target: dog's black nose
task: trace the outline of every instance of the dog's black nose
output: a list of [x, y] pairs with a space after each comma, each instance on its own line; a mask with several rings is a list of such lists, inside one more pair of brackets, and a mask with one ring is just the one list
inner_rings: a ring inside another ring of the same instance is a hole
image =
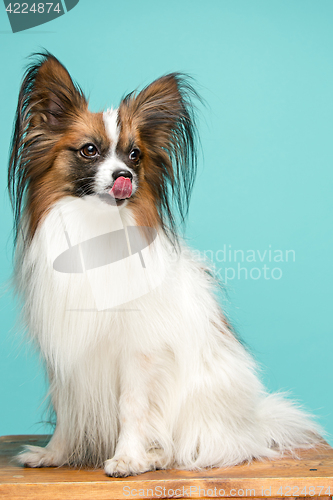
[[115, 180], [120, 177], [122, 177], [129, 178], [131, 181], [133, 177], [133, 176], [131, 172], [128, 170], [117, 170], [113, 172], [112, 176], [114, 180]]

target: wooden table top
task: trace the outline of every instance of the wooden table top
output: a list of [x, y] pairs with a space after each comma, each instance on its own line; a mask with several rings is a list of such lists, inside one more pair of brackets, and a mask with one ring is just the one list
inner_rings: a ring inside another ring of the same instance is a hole
[[39, 500], [86, 500], [117, 500], [151, 498], [215, 498], [270, 497], [271, 499], [289, 497], [321, 497], [321, 500], [326, 500], [333, 495], [333, 449], [329, 447], [313, 450], [299, 451], [297, 459], [288, 456], [275, 461], [265, 461], [221, 469], [208, 469], [197, 471], [169, 470], [160, 470], [126, 478], [108, 478], [101, 469], [74, 469], [69, 467], [32, 469], [22, 467], [16, 464], [13, 458], [22, 448], [23, 444], [46, 445], [47, 436], [35, 435], [33, 436], [10, 436], [0, 437], [0, 498], [14, 500], [28, 499]]

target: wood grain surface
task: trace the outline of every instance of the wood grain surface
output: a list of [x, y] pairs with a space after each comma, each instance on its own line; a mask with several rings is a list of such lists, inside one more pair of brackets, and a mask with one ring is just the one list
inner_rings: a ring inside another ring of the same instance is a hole
[[232, 498], [236, 500], [246, 497], [257, 498], [268, 497], [272, 500], [284, 498], [313, 498], [320, 497], [320, 500], [329, 500], [333, 494], [333, 449], [326, 445], [314, 450], [302, 450], [298, 452], [298, 458], [287, 456], [275, 461], [256, 461], [252, 463], [223, 469], [208, 469], [197, 471], [169, 470], [160, 470], [126, 478], [108, 478], [101, 469], [75, 469], [67, 467], [30, 469], [19, 466], [15, 462], [14, 456], [21, 451], [24, 444], [30, 444], [44, 446], [48, 440], [48, 436], [35, 435], [33, 436], [10, 436], [0, 437], [0, 499], [21, 500], [105, 500], [163, 498]]

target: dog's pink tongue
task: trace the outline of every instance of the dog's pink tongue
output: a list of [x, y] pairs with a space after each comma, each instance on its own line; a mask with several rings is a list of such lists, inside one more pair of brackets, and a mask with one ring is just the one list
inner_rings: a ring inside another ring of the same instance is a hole
[[132, 183], [130, 179], [121, 176], [116, 179], [111, 190], [109, 192], [110, 195], [117, 199], [125, 199], [130, 197], [132, 193]]

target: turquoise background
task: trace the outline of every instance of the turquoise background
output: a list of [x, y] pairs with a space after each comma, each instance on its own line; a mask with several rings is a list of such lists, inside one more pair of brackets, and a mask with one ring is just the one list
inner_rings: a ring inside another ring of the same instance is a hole
[[[0, 308], [0, 435], [48, 432], [43, 423], [43, 401], [46, 385], [38, 357], [17, 332], [15, 303], [6, 283], [11, 273], [12, 245], [12, 216], [6, 192], [6, 174], [9, 142], [20, 83], [27, 55], [44, 47], [59, 58], [90, 97], [91, 108], [96, 111], [118, 103], [123, 94], [148, 83], [167, 72], [182, 71], [190, 74], [197, 80], [197, 88], [208, 104], [201, 111], [199, 126], [202, 144], [198, 173], [189, 216], [187, 235], [190, 245], [214, 256], [217, 272], [225, 277], [225, 268], [237, 268], [238, 262], [217, 262], [216, 251], [225, 249], [259, 251], [263, 257], [265, 250], [295, 251], [295, 261], [279, 262], [260, 261], [240, 263], [249, 273], [253, 267], [261, 270], [260, 279], [245, 278], [245, 271], [227, 284], [228, 293], [223, 302], [241, 336], [248, 345], [262, 367], [262, 377], [269, 390], [287, 390], [317, 417], [328, 433], [333, 434], [332, 363], [332, 273], [333, 81], [333, 4], [331, 0], [205, 0], [169, 0], [165, 2], [153, 0], [81, 0], [77, 6], [59, 19], [25, 32], [12, 34], [5, 10], [0, 6], [1, 100], [1, 129], [2, 167], [0, 171], [1, 201], [0, 265], [2, 289]], [[277, 266], [282, 274], [281, 279], [273, 279], [269, 273]], [[262, 268], [264, 263], [269, 269], [266, 280]]]

